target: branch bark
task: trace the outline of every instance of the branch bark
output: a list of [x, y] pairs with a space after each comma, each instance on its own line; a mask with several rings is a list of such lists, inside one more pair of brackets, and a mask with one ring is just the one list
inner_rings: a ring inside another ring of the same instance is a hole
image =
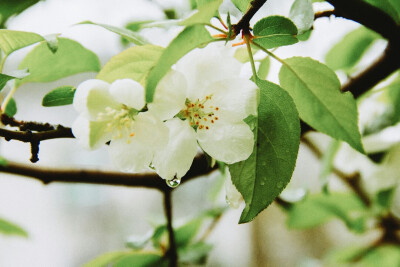
[[[22, 164], [9, 162], [4, 166], [0, 166], [0, 172], [19, 175], [32, 178], [40, 181], [45, 184], [48, 184], [53, 182], [74, 183], [102, 184], [119, 186], [138, 187], [157, 189], [161, 191], [170, 190], [163, 179], [154, 173], [147, 173], [135, 174], [109, 171], [93, 170], [60, 169], [56, 168], [50, 168], [34, 166], [29, 166]], [[182, 183], [186, 182], [199, 176], [208, 174], [217, 168], [210, 168], [206, 159], [205, 156], [199, 156], [194, 159], [194, 161], [188, 173], [182, 178]]]
[[252, 0], [250, 4], [250, 7], [236, 25], [231, 25], [236, 36], [237, 35], [238, 35], [242, 30], [244, 34], [249, 34], [249, 24], [251, 19], [257, 12], [267, 1], [268, 0]]
[[172, 190], [165, 190], [164, 193], [164, 209], [167, 221], [167, 228], [169, 240], [169, 247], [167, 251], [166, 255], [169, 259], [169, 267], [177, 267], [178, 265], [178, 256], [176, 243], [175, 239], [175, 235], [173, 227], [172, 210]]

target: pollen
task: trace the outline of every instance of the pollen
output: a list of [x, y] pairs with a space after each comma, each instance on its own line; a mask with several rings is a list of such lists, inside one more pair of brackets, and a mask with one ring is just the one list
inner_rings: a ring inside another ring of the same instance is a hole
[[207, 95], [202, 99], [198, 99], [195, 101], [191, 101], [190, 99], [186, 99], [186, 108], [180, 112], [181, 116], [188, 121], [188, 122], [196, 131], [205, 129], [206, 130], [210, 130], [211, 126], [215, 124], [218, 119], [216, 115], [217, 111], [219, 111], [219, 107], [217, 107], [208, 104], [211, 104], [207, 101], [211, 101], [213, 95]]
[[131, 137], [134, 137], [135, 135], [135, 133], [133, 132], [132, 133], [131, 132], [129, 136]]

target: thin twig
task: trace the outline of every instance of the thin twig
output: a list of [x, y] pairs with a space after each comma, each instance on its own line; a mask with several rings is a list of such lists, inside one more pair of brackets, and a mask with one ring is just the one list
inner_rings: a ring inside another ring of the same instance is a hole
[[169, 239], [169, 247], [167, 251], [166, 255], [169, 259], [169, 266], [172, 267], [177, 267], [178, 265], [178, 256], [176, 243], [175, 239], [175, 235], [172, 223], [173, 223], [172, 214], [172, 190], [168, 189], [169, 190], [164, 190], [164, 209], [167, 221], [167, 228]]
[[333, 10], [325, 10], [327, 11], [316, 12], [314, 15], [314, 20], [316, 20], [320, 18], [328, 17], [328, 18], [333, 15], [335, 15], [335, 11]]
[[232, 25], [233, 32], [237, 35], [238, 35], [242, 30], [244, 34], [249, 34], [249, 24], [251, 19], [256, 13], [267, 1], [268, 0], [254, 0], [250, 2], [250, 7], [239, 21], [237, 24]]

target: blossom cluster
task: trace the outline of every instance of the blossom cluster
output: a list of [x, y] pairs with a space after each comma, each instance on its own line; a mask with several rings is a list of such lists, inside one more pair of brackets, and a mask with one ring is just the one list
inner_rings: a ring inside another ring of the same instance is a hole
[[250, 115], [256, 115], [257, 105], [257, 87], [249, 79], [239, 77], [242, 65], [224, 49], [212, 48], [207, 47], [193, 51], [181, 59], [158, 84], [154, 97], [154, 102], [145, 103], [145, 90], [141, 84], [131, 79], [117, 80], [110, 84], [96, 79], [88, 80], [79, 85], [74, 96], [73, 106], [80, 114], [74, 123], [72, 129], [75, 136], [83, 146], [94, 149], [109, 142], [110, 158], [116, 167], [125, 172], [138, 172], [153, 169], [165, 180], [180, 179], [188, 171], [199, 148], [216, 160], [230, 164], [247, 159], [253, 151], [254, 135], [250, 128], [243, 120]]

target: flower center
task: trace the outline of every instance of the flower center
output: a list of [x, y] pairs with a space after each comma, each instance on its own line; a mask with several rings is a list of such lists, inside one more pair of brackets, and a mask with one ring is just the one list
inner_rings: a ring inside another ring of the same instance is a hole
[[186, 108], [180, 112], [183, 118], [187, 119], [192, 127], [197, 130], [208, 130], [220, 119], [217, 115], [218, 111], [219, 111], [219, 107], [210, 105], [210, 103], [206, 103], [212, 98], [212, 95], [207, 95], [203, 100], [198, 99], [193, 102], [186, 98]]
[[115, 109], [110, 107], [106, 107], [105, 112], [98, 113], [97, 120], [102, 121], [107, 121], [106, 128], [107, 132], [113, 133], [112, 139], [126, 138], [128, 145], [131, 141], [131, 138], [135, 136], [134, 129], [135, 120], [134, 122], [134, 116], [137, 115], [138, 111], [130, 108], [125, 105], [122, 105], [121, 109]]

